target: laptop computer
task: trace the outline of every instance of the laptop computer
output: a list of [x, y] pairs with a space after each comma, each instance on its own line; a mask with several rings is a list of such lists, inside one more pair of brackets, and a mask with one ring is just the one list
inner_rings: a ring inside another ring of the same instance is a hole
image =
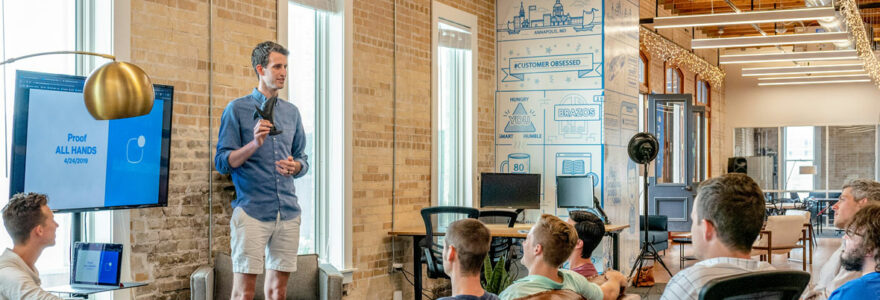
[[70, 279], [70, 285], [49, 288], [47, 291], [59, 293], [80, 294], [88, 294], [117, 289], [120, 289], [120, 279], [122, 254], [123, 248], [123, 244], [87, 243], [78, 242], [74, 244], [71, 266]]

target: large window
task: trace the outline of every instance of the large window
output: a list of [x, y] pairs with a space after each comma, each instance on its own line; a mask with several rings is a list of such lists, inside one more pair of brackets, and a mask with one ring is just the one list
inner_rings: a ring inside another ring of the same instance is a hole
[[287, 8], [287, 45], [290, 51], [288, 62], [289, 100], [299, 108], [306, 134], [306, 150], [311, 166], [309, 173], [295, 181], [299, 204], [302, 209], [302, 220], [299, 253], [318, 253], [321, 259], [341, 269], [345, 268], [344, 192], [345, 186], [344, 176], [345, 141], [344, 122], [343, 75], [342, 17], [340, 13], [301, 5], [290, 1]]
[[649, 82], [649, 62], [645, 53], [640, 51], [639, 54], [639, 89], [641, 93], [650, 93]]
[[695, 97], [694, 101], [696, 105], [700, 105], [709, 106], [710, 102], [710, 88], [708, 82], [701, 79], [698, 79], [696, 83], [696, 92], [694, 96]]
[[785, 151], [784, 160], [784, 170], [786, 178], [783, 186], [789, 190], [811, 190], [814, 188], [813, 181], [813, 174], [810, 172], [800, 172], [801, 167], [815, 166], [814, 165], [816, 139], [814, 127], [810, 126], [801, 126], [797, 127], [786, 127], [784, 133], [784, 146]]
[[[81, 1], [5, 1], [0, 17], [2, 21], [0, 60], [46, 51], [77, 50], [113, 54], [112, 0], [85, 0]], [[21, 70], [86, 76], [108, 60], [101, 58], [70, 55], [52, 55], [22, 60], [2, 66], [4, 80], [2, 87], [4, 118], [2, 125], [5, 135], [3, 139], [3, 157], [0, 161], [4, 173], [0, 182], [0, 208], [8, 203], [10, 166], [9, 162], [13, 120], [15, 72]], [[69, 284], [69, 251], [71, 243], [71, 214], [55, 214], [55, 219], [60, 225], [56, 234], [56, 245], [45, 249], [36, 263], [44, 286]], [[109, 212], [83, 213], [81, 226], [84, 241], [113, 242], [113, 214]], [[4, 228], [0, 226], [0, 249], [11, 248], [13, 243]], [[40, 21], [34, 22], [34, 16], [39, 16]], [[51, 203], [52, 195], [48, 195]]]
[[665, 93], [670, 94], [678, 94], [683, 92], [683, 76], [681, 70], [677, 68], [671, 67], [667, 67], [665, 71]]
[[474, 114], [476, 97], [475, 72], [476, 37], [476, 17], [447, 6], [435, 2], [434, 7], [435, 15], [433, 25], [433, 63], [434, 81], [433, 85], [434, 137], [434, 170], [432, 178], [433, 196], [435, 203], [439, 205], [472, 206], [475, 148]]

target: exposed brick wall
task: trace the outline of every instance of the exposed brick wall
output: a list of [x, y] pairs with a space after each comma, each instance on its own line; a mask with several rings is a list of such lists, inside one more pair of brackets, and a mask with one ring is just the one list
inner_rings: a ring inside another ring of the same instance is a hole
[[[388, 274], [388, 265], [392, 257], [392, 240], [387, 234], [394, 222], [395, 228], [421, 226], [420, 209], [431, 205], [431, 17], [432, 3], [427, 0], [414, 1], [397, 1], [397, 53], [394, 59], [394, 1], [355, 1], [353, 11], [355, 26], [353, 48], [354, 105], [353, 186], [353, 243], [354, 281], [348, 289], [348, 299], [389, 299], [394, 290], [403, 290], [405, 299], [412, 298], [412, 289], [399, 274]], [[483, 171], [491, 170], [494, 160], [494, 30], [494, 1], [440, 1], [478, 17], [478, 52], [476, 56], [478, 72], [478, 168]], [[394, 242], [395, 257], [409, 268], [411, 264], [411, 238], [397, 238]], [[396, 145], [394, 141], [394, 83], [393, 64], [397, 62]], [[396, 147], [396, 160], [392, 160], [392, 147]], [[394, 199], [392, 195], [392, 179], [396, 183]]]
[[[731, 154], [730, 146], [726, 144], [725, 137], [731, 134], [724, 131], [725, 121], [725, 98], [723, 89], [712, 88], [710, 98], [711, 105], [710, 134], [710, 155], [709, 170], [711, 176], [718, 176], [726, 173], [726, 160]], [[665, 74], [666, 62], [658, 58], [649, 56], [648, 78], [650, 93], [665, 93]], [[704, 38], [708, 37], [699, 30], [694, 34], [690, 28], [673, 28], [669, 29], [659, 29], [658, 33], [686, 49], [690, 49], [690, 42], [692, 38]], [[696, 74], [690, 70], [682, 68], [684, 80], [682, 93], [696, 94]], [[640, 18], [653, 18], [655, 14], [655, 2], [647, 0], [640, 0]], [[711, 64], [717, 64], [718, 50], [712, 49], [698, 49], [693, 52]], [[662, 17], [672, 15], [670, 11], [665, 9], [661, 6], [658, 15]]]
[[[839, 189], [849, 180], [860, 178], [866, 178], [873, 179], [875, 172], [875, 126], [869, 125], [867, 126], [833, 126], [817, 128], [816, 132], [822, 135], [815, 138], [815, 144], [821, 148], [816, 150], [816, 159], [817, 173], [814, 185], [817, 189], [825, 187], [825, 157], [826, 147], [824, 131], [828, 130], [827, 141], [827, 150], [828, 189], [834, 190]], [[792, 172], [798, 172], [797, 168]]]
[[[208, 74], [207, 3], [203, 1], [173, 0], [132, 0], [132, 62], [144, 68], [156, 83], [175, 85], [175, 96], [168, 207], [131, 210], [132, 270], [136, 281], [152, 281], [152, 285], [135, 289], [137, 299], [188, 299], [188, 276], [197, 266], [208, 263], [208, 223], [207, 212], [208, 190], [213, 188], [214, 214], [213, 251], [228, 252], [229, 234], [228, 226], [230, 194], [221, 190], [230, 183], [214, 171], [208, 140], [216, 141], [220, 113], [229, 101], [250, 92], [255, 84], [248, 57], [254, 44], [266, 40], [274, 40], [276, 35], [276, 0], [237, 0], [215, 1], [213, 114], [208, 117]], [[411, 298], [411, 287], [398, 275], [388, 274], [388, 267], [392, 254], [407, 266], [411, 265], [410, 239], [395, 239], [394, 254], [388, 233], [393, 222], [395, 227], [420, 225], [419, 209], [430, 205], [431, 121], [431, 22], [431, 0], [397, 1], [397, 55], [394, 59], [394, 0], [354, 1], [353, 66], [353, 229], [354, 281], [348, 288], [348, 299], [389, 299], [394, 290], [403, 290], [405, 299]], [[440, 1], [478, 17], [478, 161], [480, 171], [491, 171], [494, 160], [494, 125], [495, 1]], [[713, 171], [719, 161], [717, 142], [722, 141], [723, 94], [713, 89]], [[651, 60], [651, 88], [662, 92], [662, 62]], [[393, 65], [397, 63], [396, 137], [393, 114], [394, 86]], [[694, 75], [685, 71], [685, 92], [694, 92]], [[691, 34], [677, 34], [674, 40], [689, 38]], [[392, 198], [392, 178], [396, 184], [396, 198]], [[209, 187], [209, 176], [213, 176], [215, 186]], [[392, 150], [396, 147], [396, 160], [392, 159]]]
[[[207, 2], [183, 0], [131, 0], [131, 38], [132, 62], [142, 67], [155, 83], [171, 85], [175, 87], [168, 207], [131, 210], [131, 258], [134, 281], [151, 281], [150, 285], [136, 289], [133, 294], [139, 299], [189, 299], [189, 274], [199, 266], [208, 263], [208, 200], [209, 176], [215, 176], [214, 211], [214, 250], [229, 251], [228, 213], [231, 195], [220, 192], [218, 187], [229, 182], [213, 171], [213, 159], [209, 150], [209, 134], [215, 142], [220, 113], [229, 101], [250, 92], [256, 82], [249, 63], [251, 47], [261, 41], [274, 40], [276, 33], [276, 0], [214, 1], [214, 103], [213, 118], [208, 117], [208, 37]], [[213, 121], [213, 131], [209, 133], [209, 121]]]

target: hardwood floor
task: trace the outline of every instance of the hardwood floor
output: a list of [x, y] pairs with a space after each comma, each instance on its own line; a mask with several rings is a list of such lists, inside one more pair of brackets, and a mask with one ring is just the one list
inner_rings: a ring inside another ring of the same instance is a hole
[[[839, 237], [835, 238], [826, 238], [818, 237], [817, 244], [814, 248], [813, 264], [807, 264], [807, 271], [811, 273], [814, 281], [818, 277], [817, 275], [828, 257], [840, 246], [841, 240]], [[666, 250], [666, 255], [661, 250], [661, 255], [665, 264], [669, 268], [673, 275], [680, 271], [679, 262], [679, 255], [680, 247], [684, 247], [684, 252], [686, 256], [694, 254], [692, 244], [678, 244], [670, 241], [670, 248]], [[791, 252], [791, 259], [787, 259], [785, 254], [774, 255], [772, 265], [778, 269], [802, 270], [802, 264], [800, 259], [802, 258], [802, 250], [796, 249]], [[669, 281], [670, 277], [661, 266], [656, 265], [654, 270], [655, 282], [661, 283], [665, 283]], [[698, 262], [693, 260], [691, 261], [685, 261], [684, 267], [686, 268]], [[753, 259], [759, 259], [756, 255]]]

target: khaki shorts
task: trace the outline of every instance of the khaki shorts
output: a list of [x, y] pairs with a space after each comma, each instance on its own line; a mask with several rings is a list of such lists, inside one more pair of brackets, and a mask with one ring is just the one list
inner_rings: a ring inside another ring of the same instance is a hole
[[297, 268], [297, 259], [301, 218], [297, 217], [290, 220], [280, 220], [280, 212], [275, 221], [265, 222], [260, 221], [250, 216], [240, 207], [236, 207], [233, 211], [230, 222], [231, 232], [231, 255], [234, 273], [257, 274], [263, 274], [265, 253], [265, 268], [285, 272], [295, 272]]

